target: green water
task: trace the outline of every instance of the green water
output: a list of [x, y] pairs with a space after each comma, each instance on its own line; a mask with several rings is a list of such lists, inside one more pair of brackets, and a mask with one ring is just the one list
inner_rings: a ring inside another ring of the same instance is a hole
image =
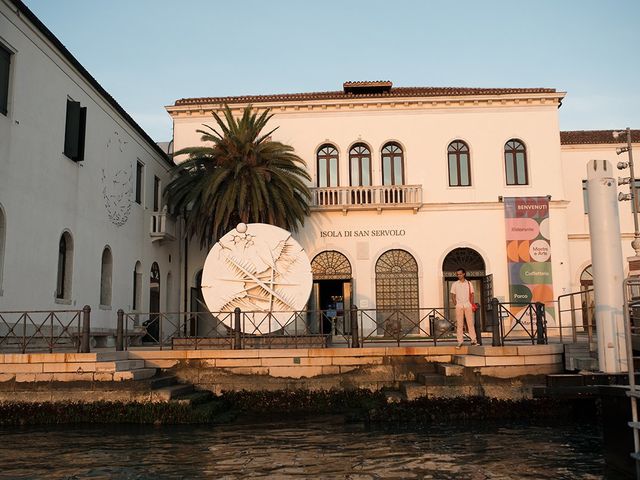
[[257, 478], [294, 479], [328, 478], [349, 479], [588, 479], [616, 478], [605, 472], [600, 433], [595, 426], [578, 424], [534, 426], [524, 424], [450, 425], [395, 429], [371, 429], [359, 424], [345, 424], [339, 418], [326, 418], [314, 420], [264, 421], [257, 425], [191, 426], [145, 426], [109, 425], [8, 428], [0, 429], [0, 479], [234, 479]]

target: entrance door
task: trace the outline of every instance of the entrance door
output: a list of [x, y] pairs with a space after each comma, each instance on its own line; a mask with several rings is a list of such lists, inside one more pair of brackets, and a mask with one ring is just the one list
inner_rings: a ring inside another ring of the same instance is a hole
[[312, 312], [309, 318], [309, 328], [311, 333], [334, 334], [349, 334], [351, 329], [345, 313], [350, 310], [352, 303], [352, 274], [350, 262], [342, 253], [330, 249], [315, 256], [311, 263], [314, 281], [313, 288], [308, 308]]
[[457, 281], [456, 272], [459, 268], [463, 268], [466, 272], [466, 279], [470, 281], [474, 289], [474, 302], [481, 304], [477, 313], [482, 331], [489, 331], [491, 327], [487, 315], [487, 310], [488, 304], [493, 294], [493, 286], [492, 275], [486, 275], [485, 267], [485, 263], [481, 255], [476, 251], [470, 248], [456, 248], [449, 253], [445, 258], [443, 262], [443, 282], [444, 286], [443, 297], [444, 305], [450, 321], [455, 322], [455, 314], [453, 310], [453, 305], [450, 305], [450, 293], [452, 282]]
[[319, 313], [316, 318], [317, 322], [315, 326], [321, 334], [350, 334], [351, 330], [348, 314], [352, 304], [351, 292], [352, 294], [351, 280], [319, 280], [314, 282], [312, 297], [315, 308]]

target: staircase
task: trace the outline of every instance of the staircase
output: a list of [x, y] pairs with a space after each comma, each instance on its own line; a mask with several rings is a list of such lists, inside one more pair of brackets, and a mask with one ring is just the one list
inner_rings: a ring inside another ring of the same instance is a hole
[[211, 391], [196, 391], [192, 384], [179, 383], [177, 378], [173, 375], [164, 375], [152, 379], [150, 383], [151, 389], [151, 400], [154, 402], [175, 402], [188, 405], [196, 405], [208, 402], [212, 399], [213, 395]]

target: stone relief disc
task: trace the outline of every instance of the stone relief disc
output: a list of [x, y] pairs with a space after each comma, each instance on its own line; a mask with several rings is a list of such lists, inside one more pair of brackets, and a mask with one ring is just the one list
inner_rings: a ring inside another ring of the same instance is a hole
[[[202, 293], [207, 306], [211, 312], [231, 312], [238, 306], [243, 312], [242, 330], [246, 333], [263, 334], [282, 329], [294, 318], [293, 312], [302, 310], [308, 301], [313, 281], [310, 261], [304, 250], [288, 231], [271, 225], [258, 223], [248, 224], [241, 223], [233, 230], [224, 235], [211, 249], [205, 261], [202, 277]], [[226, 325], [233, 328], [233, 316], [220, 316]], [[264, 313], [274, 313], [271, 318]]]

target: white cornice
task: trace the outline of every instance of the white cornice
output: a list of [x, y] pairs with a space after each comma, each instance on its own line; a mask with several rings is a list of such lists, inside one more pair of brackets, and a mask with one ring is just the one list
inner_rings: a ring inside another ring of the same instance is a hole
[[[449, 108], [497, 108], [504, 107], [557, 106], [560, 100], [565, 97], [565, 92], [516, 94], [500, 95], [478, 95], [425, 97], [387, 97], [383, 98], [341, 99], [300, 100], [282, 101], [263, 101], [252, 104], [258, 111], [269, 109], [274, 113], [298, 113], [332, 111], [364, 111], [423, 110]], [[202, 103], [190, 105], [172, 105], [164, 107], [172, 117], [189, 117], [208, 116], [213, 112], [222, 111], [223, 103]], [[234, 103], [228, 105], [234, 111], [240, 111], [251, 103]]]

